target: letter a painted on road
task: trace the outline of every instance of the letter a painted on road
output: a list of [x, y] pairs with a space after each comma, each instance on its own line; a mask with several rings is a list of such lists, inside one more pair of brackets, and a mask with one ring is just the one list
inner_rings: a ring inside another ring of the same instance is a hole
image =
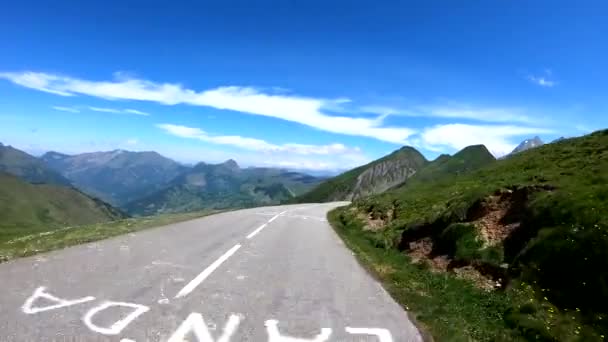
[[[46, 288], [44, 287], [40, 287], [35, 290], [33, 295], [26, 300], [22, 307], [22, 311], [27, 314], [34, 314], [46, 311], [70, 306], [94, 300], [96, 298], [90, 296], [72, 300], [62, 299], [45, 292]], [[44, 299], [53, 302], [57, 304], [40, 307], [32, 307], [38, 299]]]
[[[100, 305], [89, 310], [83, 318], [83, 321], [89, 329], [95, 332], [106, 335], [117, 335], [129, 324], [139, 316], [145, 312], [149, 311], [149, 307], [139, 304], [119, 302], [112, 302], [108, 301], [103, 303]], [[93, 323], [92, 320], [93, 316], [98, 313], [111, 307], [120, 307], [120, 306], [134, 309], [130, 314], [114, 323], [109, 327], [101, 327]]]

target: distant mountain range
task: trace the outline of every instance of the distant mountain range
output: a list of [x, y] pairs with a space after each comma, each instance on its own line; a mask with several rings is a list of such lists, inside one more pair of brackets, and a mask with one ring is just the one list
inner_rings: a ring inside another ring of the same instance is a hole
[[43, 155], [40, 159], [53, 169], [67, 178], [77, 187], [88, 193], [115, 205], [120, 206], [164, 188], [170, 181], [187, 170], [188, 168], [155, 152], [132, 152], [120, 150], [105, 152], [97, 152], [72, 155], [68, 155], [55, 152], [49, 152]]
[[[368, 164], [343, 173], [333, 178], [317, 177], [305, 173], [275, 168], [241, 168], [234, 159], [218, 164], [199, 163], [193, 166], [185, 166], [155, 152], [134, 152], [119, 150], [68, 155], [57, 152], [46, 152], [41, 158], [36, 158], [14, 148], [0, 144], [0, 170], [17, 176], [30, 183], [43, 183], [78, 188], [83, 192], [113, 205], [132, 215], [150, 215], [160, 213], [189, 211], [207, 208], [233, 208], [277, 204], [287, 202], [319, 202], [335, 200], [353, 200], [400, 187], [410, 182], [432, 181], [448, 175], [456, 176], [468, 173], [493, 162], [494, 158], [483, 145], [469, 146], [452, 156], [442, 155], [430, 162], [417, 149], [407, 146]], [[523, 141], [512, 153], [517, 153], [543, 144], [539, 137]]]
[[224, 208], [247, 207], [259, 205], [277, 204], [295, 197], [309, 190], [320, 182], [320, 178], [300, 173], [271, 168], [241, 168], [232, 159], [220, 164], [212, 164], [200, 163], [176, 178], [164, 189], [130, 203], [124, 207], [128, 212], [138, 215], [148, 215], [158, 213], [188, 211], [206, 208]]
[[293, 198], [310, 190], [325, 178], [312, 176], [304, 173], [274, 168], [241, 168], [233, 159], [220, 164], [199, 163], [191, 167], [180, 164], [155, 152], [134, 152], [119, 150], [71, 155], [51, 151], [37, 158], [12, 147], [0, 145], [0, 170], [18, 177], [27, 182], [37, 184], [54, 184], [70, 188], [74, 187], [89, 195], [118, 207], [132, 215], [149, 215], [159, 213], [188, 211], [209, 208], [232, 208], [274, 204], [278, 204]]

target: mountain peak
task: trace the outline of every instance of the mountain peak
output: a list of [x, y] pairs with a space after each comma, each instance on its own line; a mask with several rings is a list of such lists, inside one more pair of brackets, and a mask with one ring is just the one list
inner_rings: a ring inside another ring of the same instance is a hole
[[512, 154], [518, 153], [529, 149], [538, 147], [544, 144], [545, 143], [541, 140], [539, 136], [536, 136], [530, 139], [527, 139], [521, 142], [511, 153]]
[[222, 165], [232, 169], [239, 169], [239, 166], [235, 160], [231, 159], [230, 159], [220, 164]]

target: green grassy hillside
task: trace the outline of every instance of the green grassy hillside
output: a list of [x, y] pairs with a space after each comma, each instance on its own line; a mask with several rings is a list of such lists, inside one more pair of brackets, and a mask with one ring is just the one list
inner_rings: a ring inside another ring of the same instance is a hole
[[0, 172], [0, 241], [39, 231], [46, 231], [71, 225], [90, 224], [124, 218], [124, 214], [104, 202], [90, 197], [73, 188], [46, 184], [30, 184], [12, 175]]
[[581, 138], [567, 139], [516, 154], [467, 174], [442, 176], [440, 171], [454, 157], [441, 161], [430, 171], [420, 172], [420, 179], [388, 192], [355, 201], [352, 206], [333, 212], [330, 216], [338, 231], [363, 260], [376, 269], [389, 290], [403, 305], [407, 305], [439, 340], [488, 340], [598, 341], [608, 334], [608, 241], [608, 129]]
[[417, 182], [428, 182], [443, 178], [451, 175], [456, 176], [466, 174], [492, 163], [496, 160], [484, 145], [473, 145], [463, 149], [452, 156], [446, 155], [441, 155], [436, 159], [423, 168], [414, 176], [410, 179], [410, 183]]
[[57, 172], [48, 167], [46, 164], [37, 158], [13, 147], [0, 144], [0, 172], [5, 172], [19, 177], [27, 182], [34, 183], [56, 184], [61, 185], [70, 186], [70, 181]]
[[[384, 157], [367, 164], [348, 171], [323, 182], [309, 192], [297, 197], [293, 202], [306, 203], [323, 202], [348, 199], [354, 194], [358, 192], [357, 187], [361, 187], [359, 177], [369, 170], [381, 164], [386, 164], [388, 169], [375, 179], [381, 179], [390, 176], [391, 172], [396, 172], [405, 167], [405, 165], [411, 167], [414, 171], [418, 171], [429, 163], [420, 152], [413, 148], [406, 146]], [[368, 181], [371, 193], [373, 191], [374, 179]], [[401, 183], [405, 181], [407, 177], [403, 177]]]

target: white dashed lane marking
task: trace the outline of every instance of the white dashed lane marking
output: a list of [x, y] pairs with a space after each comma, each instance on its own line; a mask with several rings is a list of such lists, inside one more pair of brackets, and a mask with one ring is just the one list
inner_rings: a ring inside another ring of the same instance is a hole
[[192, 292], [195, 288], [199, 285], [214, 271], [224, 262], [234, 254], [242, 246], [239, 244], [237, 244], [221, 256], [203, 271], [183, 288], [179, 292], [174, 298], [180, 298], [185, 296]]

